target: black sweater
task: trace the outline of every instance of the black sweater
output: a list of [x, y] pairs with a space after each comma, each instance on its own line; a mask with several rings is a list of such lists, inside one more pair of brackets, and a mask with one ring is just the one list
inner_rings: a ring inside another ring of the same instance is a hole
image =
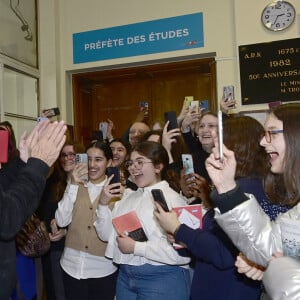
[[45, 163], [38, 159], [30, 158], [26, 165], [18, 159], [4, 168], [0, 170], [0, 259], [0, 280], [1, 284], [0, 293], [0, 300], [8, 300], [15, 285], [15, 269], [16, 257], [15, 236], [26, 221], [36, 209], [39, 203], [45, 185], [46, 177], [49, 171], [49, 167]]

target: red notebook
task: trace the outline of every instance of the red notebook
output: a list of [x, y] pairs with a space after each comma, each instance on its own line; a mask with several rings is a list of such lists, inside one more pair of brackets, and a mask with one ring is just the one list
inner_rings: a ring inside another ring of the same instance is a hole
[[[188, 226], [194, 229], [202, 228], [202, 208], [201, 204], [196, 204], [194, 205], [190, 205], [178, 207], [174, 207], [172, 211], [175, 211], [178, 217], [179, 222]], [[183, 246], [179, 244], [175, 243], [173, 243], [173, 247], [177, 250], [183, 248]]]
[[8, 161], [8, 146], [9, 132], [6, 130], [0, 130], [0, 163], [7, 163]]
[[136, 241], [138, 241], [143, 242], [148, 240], [146, 235], [142, 227], [142, 225], [135, 211], [131, 211], [131, 212], [125, 214], [114, 218], [113, 217], [112, 222], [118, 234], [127, 233], [129, 237], [130, 237]]
[[173, 209], [176, 213], [180, 222], [181, 223], [185, 224], [193, 229], [202, 228], [202, 208], [201, 204], [196, 204], [194, 205], [190, 205], [178, 207], [174, 207]]

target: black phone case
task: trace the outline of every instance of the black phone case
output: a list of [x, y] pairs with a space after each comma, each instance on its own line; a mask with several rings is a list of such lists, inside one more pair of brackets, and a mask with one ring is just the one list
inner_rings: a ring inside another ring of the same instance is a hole
[[120, 181], [120, 169], [117, 167], [108, 167], [106, 171], [106, 174], [109, 178], [113, 173], [114, 175], [112, 179], [111, 178], [110, 184], [117, 183], [121, 182]]
[[168, 131], [174, 129], [178, 128], [177, 118], [176, 113], [175, 111], [169, 111], [164, 113], [165, 122], [169, 121], [169, 124], [167, 129]]
[[154, 201], [158, 202], [164, 210], [164, 211], [169, 212], [169, 209], [164, 196], [162, 190], [158, 189], [152, 189], [151, 191]]

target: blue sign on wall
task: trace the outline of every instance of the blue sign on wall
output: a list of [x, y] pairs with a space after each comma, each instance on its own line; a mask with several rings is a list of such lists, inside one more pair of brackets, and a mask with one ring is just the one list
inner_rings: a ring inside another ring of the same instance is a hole
[[84, 32], [73, 34], [73, 60], [74, 64], [119, 58], [156, 53], [204, 47], [203, 20], [203, 13], [192, 14], [151, 21], [144, 22], [121, 26]]

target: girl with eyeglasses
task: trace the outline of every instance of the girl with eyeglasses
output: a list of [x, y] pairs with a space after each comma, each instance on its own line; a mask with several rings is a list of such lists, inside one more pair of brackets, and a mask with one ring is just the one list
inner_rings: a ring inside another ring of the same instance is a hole
[[[101, 240], [108, 240], [108, 245], [105, 255], [113, 260], [113, 262], [119, 265], [119, 273], [117, 283], [116, 299], [121, 300], [141, 299], [158, 300], [170, 299], [175, 300], [189, 299], [189, 291], [190, 281], [188, 268], [189, 258], [180, 256], [168, 241], [165, 232], [159, 225], [153, 215], [155, 208], [151, 189], [161, 189], [166, 199], [169, 208], [186, 205], [178, 193], [171, 189], [166, 179], [165, 169], [168, 164], [168, 154], [162, 145], [156, 142], [146, 141], [135, 146], [126, 165], [138, 188], [137, 192], [126, 188], [123, 198], [116, 203], [112, 211], [108, 208], [108, 204], [113, 195], [113, 190], [107, 182], [100, 197], [97, 213], [96, 230]], [[133, 211], [136, 213], [148, 240], [143, 242], [133, 240], [125, 232], [117, 233], [112, 224], [112, 219]]]
[[[244, 193], [234, 179], [236, 162], [233, 152], [224, 147], [224, 162], [220, 163], [219, 154], [216, 148], [206, 162], [207, 170], [217, 188], [212, 197], [219, 209], [216, 213], [217, 222], [230, 237], [236, 246], [252, 261], [267, 268], [265, 273], [261, 276], [268, 295], [274, 300], [281, 299], [300, 299], [300, 264], [299, 259], [300, 249], [296, 242], [300, 240], [298, 232], [300, 228], [300, 158], [299, 154], [300, 148], [300, 103], [289, 103], [274, 108], [267, 117], [265, 124], [265, 133], [260, 142], [269, 156], [270, 170], [264, 182], [265, 191], [272, 202], [291, 207], [288, 211], [279, 215], [273, 223], [259, 206], [253, 195]], [[240, 271], [251, 277], [258, 271], [250, 265], [237, 263]], [[285, 237], [288, 233], [292, 236], [288, 239], [296, 241], [289, 250], [285, 243]]]

